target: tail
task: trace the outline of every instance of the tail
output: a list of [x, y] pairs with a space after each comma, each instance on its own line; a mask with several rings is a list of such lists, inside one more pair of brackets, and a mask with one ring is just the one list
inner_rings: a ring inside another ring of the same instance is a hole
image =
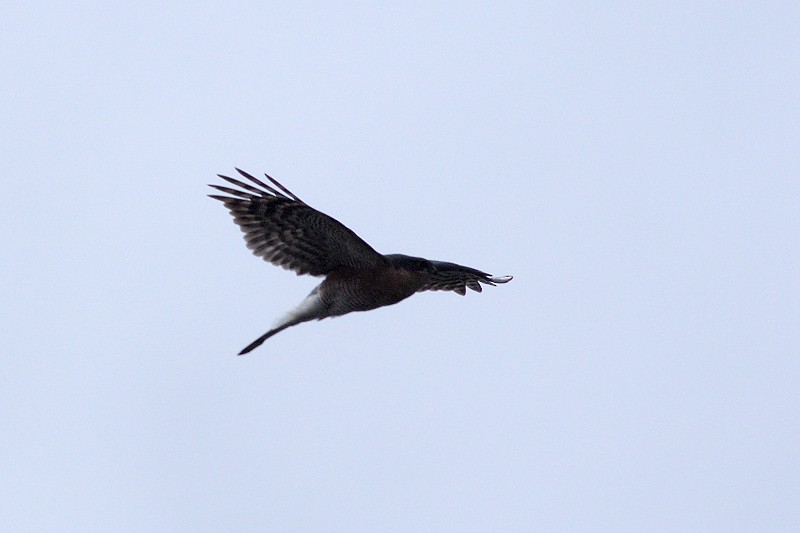
[[286, 324], [279, 327], [270, 330], [251, 343], [237, 354], [240, 356], [248, 353], [258, 347], [269, 338], [274, 335], [295, 324]]
[[314, 319], [321, 319], [328, 315], [326, 313], [327, 308], [319, 296], [319, 287], [317, 287], [295, 308], [289, 312], [281, 319], [268, 331], [243, 349], [238, 355], [245, 355], [259, 346], [272, 336], [292, 326]]

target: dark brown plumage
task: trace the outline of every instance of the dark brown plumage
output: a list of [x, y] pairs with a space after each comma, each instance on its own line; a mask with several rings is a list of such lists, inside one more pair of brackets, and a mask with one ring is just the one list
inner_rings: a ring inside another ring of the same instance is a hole
[[246, 354], [271, 336], [289, 327], [310, 320], [342, 315], [354, 311], [364, 311], [399, 302], [416, 292], [428, 290], [448, 290], [464, 295], [467, 288], [481, 293], [481, 283], [493, 285], [510, 281], [512, 276], [496, 277], [469, 267], [398, 254], [381, 255], [351, 230], [333, 218], [309, 206], [267, 174], [271, 186], [241, 170], [235, 170], [254, 185], [223, 175], [217, 176], [240, 189], [219, 185], [209, 185], [230, 196], [208, 195], [224, 203], [244, 233], [245, 241], [254, 254], [272, 263], [297, 273], [327, 277], [297, 307], [276, 323], [274, 327], [239, 353]]

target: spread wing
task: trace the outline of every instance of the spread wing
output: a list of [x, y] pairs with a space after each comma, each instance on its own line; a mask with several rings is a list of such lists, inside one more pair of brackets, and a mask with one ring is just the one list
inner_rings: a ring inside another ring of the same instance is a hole
[[435, 268], [433, 272], [426, 271], [420, 274], [424, 282], [417, 292], [429, 290], [435, 291], [440, 290], [453, 291], [465, 296], [467, 288], [477, 292], [482, 292], [481, 283], [492, 285], [507, 283], [514, 277], [510, 276], [495, 277], [479, 270], [452, 263], [436, 261], [430, 261]]
[[271, 177], [266, 176], [274, 186], [270, 186], [242, 170], [236, 169], [244, 178], [250, 181], [252, 185], [224, 175], [217, 176], [240, 189], [217, 185], [210, 186], [231, 196], [208, 195], [222, 202], [230, 211], [236, 223], [244, 233], [245, 241], [254, 254], [274, 264], [301, 274], [321, 276], [341, 267], [369, 268], [385, 265], [387, 260], [351, 230], [333, 218], [309, 206]]

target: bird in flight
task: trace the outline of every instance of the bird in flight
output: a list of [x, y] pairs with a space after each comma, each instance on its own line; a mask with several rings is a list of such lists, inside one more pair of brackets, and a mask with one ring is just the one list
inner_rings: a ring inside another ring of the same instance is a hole
[[272, 336], [292, 326], [311, 320], [343, 315], [355, 311], [365, 311], [400, 302], [416, 292], [443, 290], [465, 295], [467, 289], [482, 292], [481, 283], [491, 285], [507, 283], [513, 276], [496, 277], [476, 269], [456, 264], [398, 254], [382, 255], [339, 221], [311, 207], [270, 176], [265, 174], [272, 186], [237, 168], [237, 172], [250, 183], [219, 174], [220, 178], [239, 189], [211, 183], [210, 187], [230, 196], [213, 194], [208, 196], [222, 202], [243, 232], [247, 246], [258, 257], [301, 275], [306, 274], [325, 278], [301, 303], [276, 322], [272, 328], [242, 350], [239, 355], [247, 354]]

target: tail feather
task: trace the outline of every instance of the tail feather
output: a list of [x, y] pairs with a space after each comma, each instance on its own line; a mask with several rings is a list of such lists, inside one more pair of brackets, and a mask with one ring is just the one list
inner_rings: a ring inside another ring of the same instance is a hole
[[317, 287], [296, 307], [275, 323], [271, 329], [243, 349], [238, 355], [244, 355], [258, 347], [272, 336], [292, 326], [315, 319], [320, 319], [326, 317], [326, 306], [322, 301], [319, 294], [319, 287]]
[[272, 336], [280, 332], [294, 324], [286, 324], [272, 329], [271, 329], [251, 343], [246, 347], [239, 352], [238, 356], [244, 355], [250, 352], [261, 345], [264, 342]]

